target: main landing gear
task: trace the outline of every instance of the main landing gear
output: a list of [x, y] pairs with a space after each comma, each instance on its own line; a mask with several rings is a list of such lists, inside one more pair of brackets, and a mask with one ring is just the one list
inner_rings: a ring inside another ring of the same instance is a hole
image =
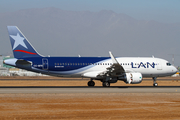
[[88, 83], [88, 87], [89, 86], [93, 87], [95, 84], [95, 83], [92, 78]]
[[[91, 87], [95, 86], [95, 83], [92, 78], [87, 84], [90, 88]], [[106, 81], [105, 81], [103, 83], [102, 81], [102, 86], [105, 87], [110, 87], [110, 82]]]
[[110, 87], [110, 83], [106, 81], [104, 82], [102, 82], [103, 87]]
[[153, 81], [154, 79], [153, 83], [154, 81], [153, 86], [156, 87], [158, 86], [158, 83], [156, 81], [157, 78], [155, 77], [153, 77]]

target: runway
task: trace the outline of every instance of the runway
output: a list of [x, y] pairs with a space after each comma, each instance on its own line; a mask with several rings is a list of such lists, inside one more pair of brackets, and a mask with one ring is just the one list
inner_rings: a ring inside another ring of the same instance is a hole
[[48, 94], [65, 93], [101, 93], [180, 93], [180, 86], [161, 86], [157, 87], [149, 86], [123, 86], [117, 87], [119, 86], [111, 87], [96, 87], [78, 86], [69, 86], [64, 87], [50, 86], [45, 87], [43, 86], [19, 86], [13, 87], [7, 86], [5, 87], [0, 87], [0, 94], [36, 94]]
[[102, 83], [99, 81], [95, 81], [96, 83], [95, 87], [88, 87], [87, 84], [88, 80], [72, 79], [74, 80], [63, 80], [55, 78], [43, 77], [45, 78], [29, 77], [4, 78], [6, 77], [0, 79], [0, 113], [0, 119], [12, 120], [13, 119], [42, 119], [46, 120], [59, 119], [72, 120], [79, 119], [77, 120], [92, 119], [97, 120], [101, 119], [106, 120], [115, 119], [119, 120], [120, 119], [144, 119], [144, 120], [148, 118], [153, 119], [180, 119], [180, 114], [179, 116], [180, 110], [179, 108], [180, 104], [180, 78], [169, 78], [169, 80], [163, 80], [165, 79], [158, 80], [158, 87], [153, 87], [153, 80], [146, 80], [139, 84], [126, 84], [121, 81], [111, 85], [111, 87], [102, 87]]

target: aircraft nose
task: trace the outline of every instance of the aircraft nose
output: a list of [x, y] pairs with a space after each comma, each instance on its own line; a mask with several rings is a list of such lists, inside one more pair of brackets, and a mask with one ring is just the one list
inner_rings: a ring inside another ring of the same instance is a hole
[[178, 71], [176, 67], [172, 66], [172, 72], [175, 73]]

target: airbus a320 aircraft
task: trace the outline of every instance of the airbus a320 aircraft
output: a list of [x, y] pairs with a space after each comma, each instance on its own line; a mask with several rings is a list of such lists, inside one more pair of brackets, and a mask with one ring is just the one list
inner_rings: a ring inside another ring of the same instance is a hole
[[134, 84], [141, 83], [144, 77], [152, 77], [154, 81], [154, 86], [159, 86], [156, 82], [156, 78], [159, 77], [169, 76], [175, 74], [178, 70], [167, 61], [163, 59], [157, 58], [151, 57], [153, 58], [147, 57], [119, 57], [115, 58], [111, 52], [109, 51], [110, 57], [45, 57], [39, 54], [33, 47], [19, 29], [15, 26], [7, 26], [14, 56], [14, 58], [10, 59], [4, 60], [4, 63], [18, 68], [27, 70], [48, 75], [62, 77], [81, 77], [90, 78], [92, 79], [88, 82], [88, 86], [94, 86], [95, 84], [94, 80], [100, 80], [105, 88], [106, 87], [110, 86], [111, 83], [115, 83], [119, 80], [126, 82], [124, 83]]

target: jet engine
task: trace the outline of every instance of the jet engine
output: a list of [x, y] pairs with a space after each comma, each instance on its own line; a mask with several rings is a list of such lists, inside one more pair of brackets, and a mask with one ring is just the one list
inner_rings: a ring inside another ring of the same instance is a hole
[[124, 82], [126, 83], [133, 84], [137, 84], [142, 82], [142, 74], [137, 72], [138, 73], [126, 73], [125, 80]]

